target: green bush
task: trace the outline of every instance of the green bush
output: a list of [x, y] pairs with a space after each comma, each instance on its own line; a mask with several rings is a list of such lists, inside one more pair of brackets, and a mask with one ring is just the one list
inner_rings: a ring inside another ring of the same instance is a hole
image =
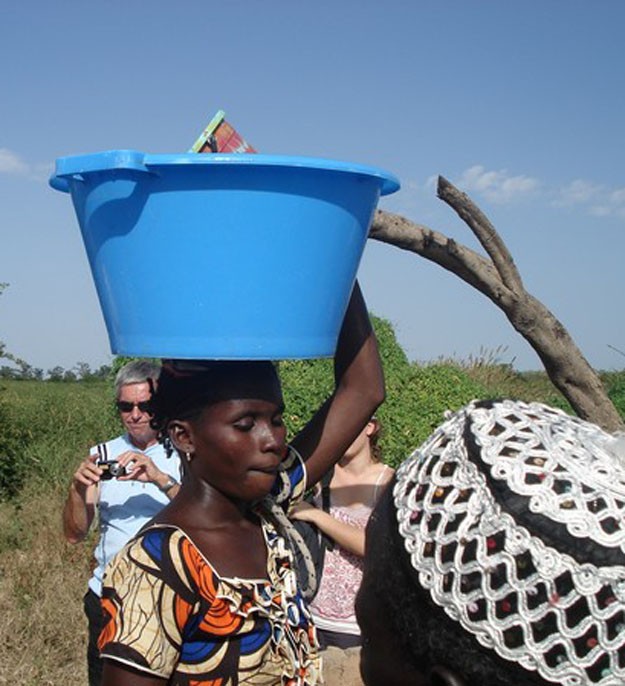
[[[380, 444], [384, 460], [395, 467], [416, 448], [442, 420], [446, 410], [456, 410], [471, 399], [485, 396], [485, 387], [473, 381], [460, 369], [447, 366], [420, 366], [410, 364], [403, 350], [397, 341], [391, 324], [386, 320], [376, 317], [372, 317], [384, 366], [387, 391], [386, 400], [377, 413], [382, 425]], [[291, 436], [301, 428], [333, 388], [332, 363], [328, 360], [282, 362], [280, 368], [286, 409], [285, 420]]]
[[36, 479], [49, 484], [66, 484], [78, 463], [87, 453], [89, 447], [95, 443], [105, 440], [120, 432], [120, 426], [114, 407], [109, 382], [95, 381], [75, 383], [40, 381], [8, 381], [3, 382], [2, 402], [0, 406], [0, 454], [3, 458], [0, 462], [0, 498], [10, 497], [18, 493], [27, 480]]
[[27, 444], [27, 437], [25, 429], [20, 423], [15, 413], [11, 412], [11, 406], [4, 400], [0, 400], [0, 500], [13, 497], [21, 490], [28, 476], [28, 471], [25, 467], [23, 457]]
[[602, 379], [606, 387], [609, 396], [618, 411], [625, 420], [625, 371], [621, 371], [619, 372], [606, 372], [602, 374]]
[[[34, 480], [57, 487], [64, 487], [90, 446], [119, 434], [121, 428], [114, 405], [113, 374], [124, 360], [119, 359], [109, 379], [84, 382], [64, 382], [5, 379], [0, 387], [0, 500], [14, 499], [28, 481]], [[383, 427], [380, 441], [384, 460], [395, 467], [424, 441], [434, 428], [443, 420], [445, 411], [458, 409], [474, 398], [508, 397], [543, 402], [570, 411], [570, 407], [549, 381], [544, 372], [516, 372], [511, 366], [494, 363], [466, 364], [449, 361], [427, 365], [410, 363], [397, 341], [391, 324], [387, 320], [373, 317], [385, 371], [387, 395], [378, 415]], [[286, 406], [285, 419], [290, 437], [298, 432], [333, 388], [332, 360], [282, 361], [279, 366]], [[620, 413], [625, 417], [625, 371], [604, 373], [602, 377], [610, 396]]]
[[389, 375], [387, 379], [387, 400], [378, 413], [383, 427], [382, 446], [386, 462], [396, 467], [423, 442], [436, 427], [443, 421], [446, 411], [455, 411], [473, 399], [487, 395], [481, 385], [473, 381], [460, 369], [447, 366], [433, 365], [422, 366], [414, 364], [401, 374]]

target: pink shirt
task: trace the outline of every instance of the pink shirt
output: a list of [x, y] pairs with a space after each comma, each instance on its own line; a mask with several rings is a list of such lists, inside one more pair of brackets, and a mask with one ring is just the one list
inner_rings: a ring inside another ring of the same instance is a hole
[[[320, 629], [356, 635], [360, 635], [360, 630], [356, 621], [354, 604], [356, 595], [361, 583], [363, 568], [363, 558], [348, 551], [335, 544], [332, 550], [326, 549], [323, 572], [318, 592], [310, 605], [311, 612], [316, 626]], [[364, 530], [374, 506], [361, 505], [337, 507], [330, 505], [330, 514], [338, 520]], [[386, 467], [380, 474], [376, 483], [373, 497], [374, 505], [377, 500], [382, 479], [386, 472]], [[321, 507], [321, 497], [316, 500], [317, 506]]]

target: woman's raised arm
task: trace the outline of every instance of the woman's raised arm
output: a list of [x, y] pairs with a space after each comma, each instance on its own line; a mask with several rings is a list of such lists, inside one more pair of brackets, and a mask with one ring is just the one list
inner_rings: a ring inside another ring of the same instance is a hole
[[304, 428], [291, 442], [306, 462], [308, 488], [312, 486], [344, 453], [369, 420], [377, 408], [384, 400], [384, 378], [376, 340], [360, 288], [357, 282], [352, 293], [339, 336], [334, 361], [335, 391]]

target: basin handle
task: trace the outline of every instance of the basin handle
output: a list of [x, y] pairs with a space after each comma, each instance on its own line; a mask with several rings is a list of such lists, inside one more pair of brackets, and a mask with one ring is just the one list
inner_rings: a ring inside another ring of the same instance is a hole
[[86, 174], [119, 169], [126, 169], [153, 175], [158, 173], [148, 168], [145, 163], [146, 154], [132, 150], [117, 150], [106, 153], [77, 157], [61, 158], [57, 160], [55, 173], [49, 179], [50, 186], [56, 190], [69, 193], [70, 189], [69, 180], [84, 182]]

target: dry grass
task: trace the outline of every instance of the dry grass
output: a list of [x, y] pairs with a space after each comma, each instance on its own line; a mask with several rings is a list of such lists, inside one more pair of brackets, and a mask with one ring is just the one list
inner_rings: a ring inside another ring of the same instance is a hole
[[17, 473], [26, 476], [27, 486], [14, 501], [0, 502], [0, 665], [0, 685], [83, 686], [87, 683], [86, 662], [87, 621], [82, 608], [82, 599], [86, 591], [94, 539], [74, 547], [66, 543], [61, 531], [61, 515], [69, 477], [91, 443], [116, 433], [107, 384], [65, 384], [3, 381], [0, 397], [10, 411], [6, 419], [22, 429], [22, 444], [16, 454]]
[[490, 349], [482, 346], [477, 354], [473, 354], [464, 359], [452, 358], [440, 358], [439, 363], [461, 369], [470, 379], [484, 387], [488, 398], [506, 397], [531, 402], [542, 402], [568, 411], [572, 410], [560, 392], [551, 383], [545, 372], [519, 372], [514, 367], [514, 357], [508, 362], [503, 361], [507, 354], [507, 349], [504, 345]]
[[0, 684], [18, 684], [26, 686], [82, 686], [87, 682], [86, 669], [86, 621], [82, 609], [82, 598], [86, 590], [90, 563], [91, 545], [71, 546], [63, 541], [60, 522], [64, 493], [58, 488], [55, 492], [24, 494], [19, 508], [6, 504], [0, 505], [0, 531], [10, 534], [13, 543], [19, 539], [20, 547], [14, 548], [5, 539], [0, 555]]

